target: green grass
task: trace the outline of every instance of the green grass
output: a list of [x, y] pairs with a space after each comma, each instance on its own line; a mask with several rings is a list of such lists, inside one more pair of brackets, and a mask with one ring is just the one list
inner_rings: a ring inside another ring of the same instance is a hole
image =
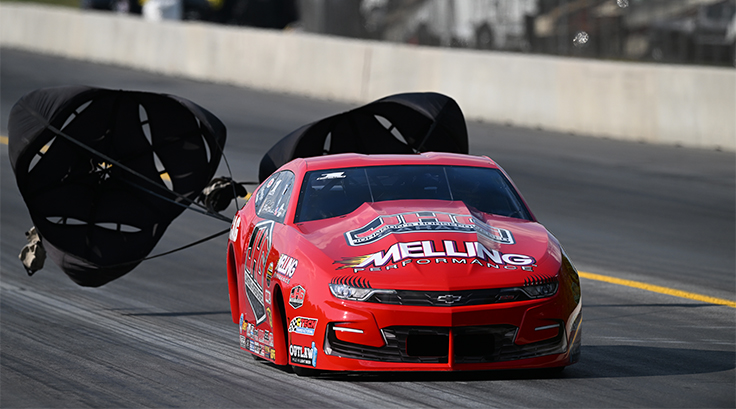
[[80, 0], [0, 0], [0, 2], [11, 3], [9, 2], [24, 3], [33, 3], [54, 5], [75, 8], [80, 8]]

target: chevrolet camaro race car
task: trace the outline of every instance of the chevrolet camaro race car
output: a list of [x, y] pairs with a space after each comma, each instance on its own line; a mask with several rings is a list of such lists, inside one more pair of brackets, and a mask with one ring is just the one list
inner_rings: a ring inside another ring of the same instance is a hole
[[293, 159], [268, 176], [234, 217], [228, 241], [227, 267], [232, 318], [239, 326], [241, 348], [276, 365], [291, 365], [299, 375], [317, 371], [439, 371], [526, 368], [562, 368], [578, 361], [581, 339], [581, 296], [578, 274], [555, 237], [540, 225], [507, 175], [491, 158], [452, 153], [427, 153], [370, 155], [350, 153]]
[[[581, 304], [578, 274], [556, 239], [538, 222], [504, 171], [488, 157], [469, 156], [467, 128], [459, 105], [450, 97], [436, 93], [396, 94], [301, 127], [277, 142], [260, 160], [259, 185], [231, 222], [227, 251], [227, 273], [232, 320], [239, 324], [241, 348], [278, 365], [291, 365], [298, 374], [327, 371], [440, 370], [476, 370], [518, 368], [562, 368], [578, 360], [580, 346]], [[29, 275], [42, 267], [46, 244], [50, 257], [79, 285], [97, 287], [120, 277], [145, 260], [172, 252], [147, 257], [171, 222], [187, 207], [228, 223], [231, 219], [221, 213], [233, 198], [245, 195], [245, 187], [230, 177], [212, 179], [223, 153], [227, 127], [205, 108], [177, 96], [77, 86], [33, 90], [14, 105], [9, 118], [9, 154], [17, 182], [35, 225], [28, 234], [29, 244], [21, 254]]]

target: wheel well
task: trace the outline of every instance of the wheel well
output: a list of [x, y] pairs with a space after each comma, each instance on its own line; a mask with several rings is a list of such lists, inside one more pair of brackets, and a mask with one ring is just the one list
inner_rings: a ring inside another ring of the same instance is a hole
[[276, 284], [273, 289], [273, 299], [274, 315], [278, 316], [278, 323], [274, 322], [272, 329], [276, 332], [277, 325], [280, 323], [279, 329], [282, 336], [275, 336], [274, 340], [277, 347], [280, 345], [284, 355], [278, 354], [275, 361], [277, 365], [289, 365], [288, 350], [289, 344], [288, 339], [287, 320], [284, 299], [281, 288]]
[[234, 254], [233, 244], [228, 247], [227, 270], [228, 282], [230, 306], [232, 319], [234, 323], [239, 323], [240, 314], [238, 285], [237, 278], [237, 266]]

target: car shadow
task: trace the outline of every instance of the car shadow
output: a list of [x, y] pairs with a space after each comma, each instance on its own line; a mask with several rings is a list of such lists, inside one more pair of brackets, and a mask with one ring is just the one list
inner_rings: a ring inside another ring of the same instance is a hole
[[[616, 345], [614, 346], [582, 346], [581, 357], [577, 364], [567, 367], [564, 371], [536, 370], [528, 369], [456, 372], [323, 372], [313, 376], [313, 378], [330, 381], [373, 382], [458, 382], [545, 379], [589, 379], [635, 377], [644, 377], [697, 374], [727, 371], [736, 369], [736, 351], [715, 351], [692, 349], [643, 346]], [[271, 365], [286, 372], [292, 373], [291, 368]]]

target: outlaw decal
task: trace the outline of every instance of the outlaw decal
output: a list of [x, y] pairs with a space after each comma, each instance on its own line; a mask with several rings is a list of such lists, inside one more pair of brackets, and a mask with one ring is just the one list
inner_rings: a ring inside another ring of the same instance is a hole
[[385, 265], [387, 270], [391, 268], [398, 268], [399, 262], [402, 267], [416, 259], [416, 264], [430, 264], [433, 258], [435, 263], [470, 264], [478, 264], [493, 268], [503, 266], [508, 269], [521, 268], [530, 272], [536, 261], [533, 257], [521, 254], [506, 254], [494, 249], [489, 249], [479, 242], [469, 241], [464, 242], [459, 247], [454, 240], [443, 240], [441, 246], [436, 247], [434, 241], [428, 240], [425, 241], [405, 242], [395, 243], [387, 250], [362, 256], [345, 258], [334, 263], [344, 264], [337, 269], [352, 268], [354, 272], [362, 271], [366, 268], [372, 266], [371, 271], [376, 271]]
[[476, 233], [495, 242], [503, 244], [515, 244], [513, 236], [509, 230], [494, 227], [489, 225], [481, 220], [470, 215], [464, 215], [442, 212], [435, 212], [425, 211], [423, 212], [410, 212], [391, 215], [380, 216], [362, 227], [345, 233], [346, 242], [351, 246], [359, 246], [373, 243], [389, 235], [405, 233], [448, 231], [466, 233]]
[[311, 365], [312, 367], [316, 367], [316, 364], [318, 352], [315, 342], [312, 342], [311, 347], [302, 346], [298, 345], [290, 345], [289, 350], [290, 356], [292, 363], [295, 363], [305, 365]]
[[244, 280], [246, 291], [246, 296], [256, 318], [256, 325], [262, 323], [266, 318], [264, 291], [263, 287], [265, 278], [266, 262], [272, 246], [272, 235], [274, 223], [273, 221], [268, 220], [257, 223], [254, 227], [251, 233], [245, 253], [244, 272]]
[[313, 336], [315, 332], [317, 325], [318, 320], [316, 319], [304, 317], [296, 317], [292, 319], [289, 325], [288, 332], [296, 333], [306, 335]]

